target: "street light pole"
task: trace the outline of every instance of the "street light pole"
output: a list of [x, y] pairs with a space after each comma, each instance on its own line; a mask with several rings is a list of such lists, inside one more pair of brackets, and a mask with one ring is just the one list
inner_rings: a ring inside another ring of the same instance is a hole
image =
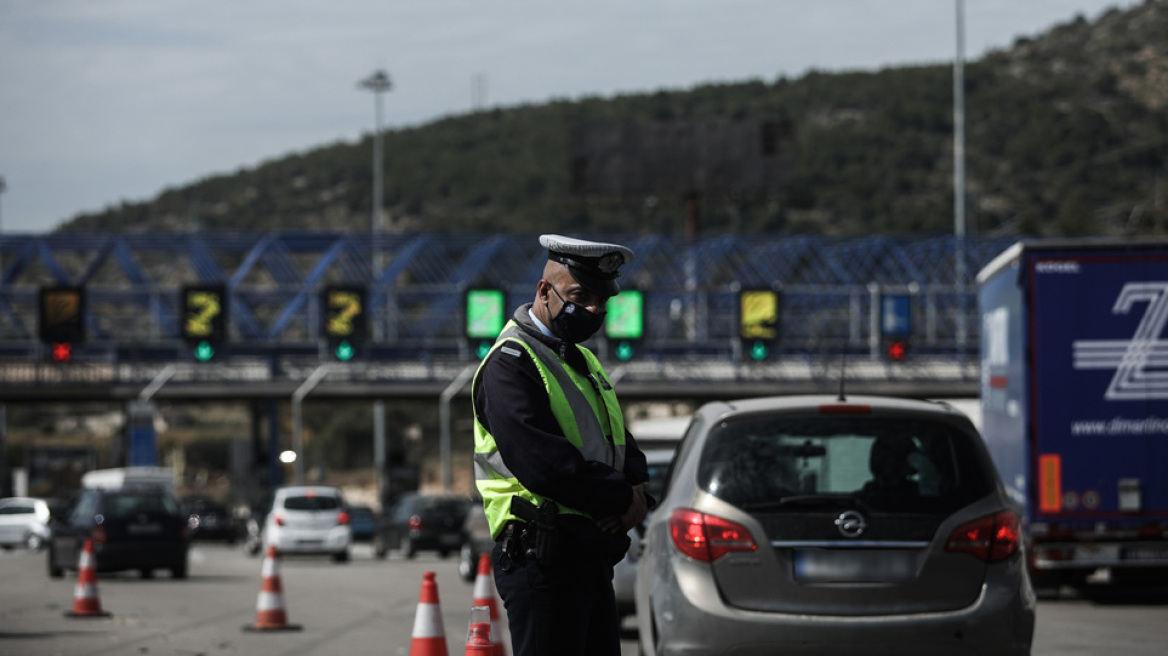
[[[13, 494], [9, 481], [7, 453], [7, 426], [6, 405], [0, 402], [0, 496], [9, 496]], [[3, 288], [4, 272], [2, 250], [0, 250], [0, 288]], [[0, 175], [0, 198], [6, 190], [6, 182], [4, 177]], [[2, 233], [2, 214], [0, 214], [0, 233]]]
[[383, 70], [379, 70], [360, 82], [359, 87], [374, 92], [375, 102], [375, 121], [373, 167], [373, 189], [371, 227], [373, 240], [373, 276], [375, 281], [380, 269], [380, 233], [384, 231], [383, 194], [383, 145], [382, 122], [382, 94], [393, 88], [389, 77]]
[[[0, 247], [0, 286], [2, 286], [4, 273], [2, 249]], [[7, 189], [5, 178], [0, 175], [0, 198]], [[0, 233], [2, 233], [2, 213], [0, 213]]]
[[965, 310], [966, 265], [965, 258], [966, 217], [965, 182], [965, 119], [964, 96], [964, 0], [955, 0], [956, 26], [956, 53], [954, 61], [954, 200], [955, 222], [954, 227], [955, 247], [955, 277], [960, 314], [956, 328], [956, 340], [959, 347], [963, 347], [967, 340], [967, 330]]
[[[382, 268], [381, 247], [381, 233], [383, 229], [383, 138], [381, 121], [382, 113], [382, 94], [389, 91], [393, 85], [384, 70], [379, 70], [358, 84], [361, 88], [373, 91], [375, 98], [375, 123], [373, 165], [373, 191], [371, 225], [372, 234], [371, 281], [370, 296], [374, 296], [374, 288]], [[385, 424], [385, 404], [383, 399], [375, 399], [373, 407], [375, 475], [377, 483], [379, 503], [384, 502], [388, 485], [386, 467], [387, 459]], [[374, 316], [374, 341], [378, 340], [382, 337], [381, 322]]]

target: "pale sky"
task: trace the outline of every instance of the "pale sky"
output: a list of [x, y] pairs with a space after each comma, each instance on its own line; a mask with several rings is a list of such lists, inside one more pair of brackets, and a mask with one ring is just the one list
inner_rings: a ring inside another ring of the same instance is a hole
[[[374, 94], [358, 89], [357, 82], [384, 68], [395, 85], [384, 97], [384, 121], [389, 129], [418, 125], [473, 109], [476, 79], [483, 81], [486, 107], [692, 87], [702, 83], [800, 77], [809, 70], [872, 70], [911, 63], [951, 63], [956, 51], [956, 0], [595, 0], [577, 4], [541, 0], [0, 0], [0, 174], [8, 187], [0, 196], [0, 231], [45, 232], [80, 213], [151, 198], [163, 190], [340, 141], [353, 143], [374, 129]], [[1129, 8], [1139, 0], [965, 0], [966, 56], [970, 60], [1080, 15], [1092, 20], [1111, 7]]]

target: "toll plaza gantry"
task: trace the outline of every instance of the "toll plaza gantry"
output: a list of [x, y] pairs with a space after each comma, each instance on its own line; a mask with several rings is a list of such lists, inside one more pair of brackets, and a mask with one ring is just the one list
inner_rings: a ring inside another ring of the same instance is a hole
[[[151, 412], [152, 400], [249, 399], [263, 404], [331, 397], [386, 399], [414, 397], [449, 401], [466, 393], [471, 372], [516, 306], [531, 300], [547, 257], [534, 234], [385, 234], [373, 246], [367, 233], [273, 232], [256, 234], [5, 234], [0, 242], [0, 403], [83, 400], [122, 401], [131, 415]], [[627, 244], [638, 257], [622, 270], [622, 294], [610, 301], [604, 330], [588, 344], [606, 361], [623, 399], [702, 399], [835, 390], [844, 376], [849, 390], [920, 396], [977, 395], [979, 324], [972, 275], [1015, 240], [1011, 238], [914, 237], [714, 236], [692, 240], [644, 234], [581, 235]], [[131, 420], [129, 463], [137, 458]], [[151, 447], [143, 436], [143, 459]]]

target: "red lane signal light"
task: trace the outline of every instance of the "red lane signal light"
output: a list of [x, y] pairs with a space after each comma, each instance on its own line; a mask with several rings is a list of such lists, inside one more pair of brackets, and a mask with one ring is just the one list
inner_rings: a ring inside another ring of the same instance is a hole
[[51, 356], [53, 362], [67, 362], [71, 361], [72, 351], [72, 344], [68, 343], [53, 343], [51, 346]]
[[886, 346], [886, 354], [889, 361], [898, 362], [905, 360], [907, 355], [908, 348], [906, 342], [902, 340], [890, 340]]

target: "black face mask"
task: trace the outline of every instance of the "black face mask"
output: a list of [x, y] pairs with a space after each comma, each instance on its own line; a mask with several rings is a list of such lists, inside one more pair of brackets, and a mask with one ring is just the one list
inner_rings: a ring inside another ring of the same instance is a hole
[[565, 300], [549, 282], [549, 287], [563, 303], [561, 311], [551, 320], [553, 332], [563, 341], [574, 344], [578, 344], [588, 339], [600, 329], [604, 321], [605, 313], [594, 313], [575, 303]]

